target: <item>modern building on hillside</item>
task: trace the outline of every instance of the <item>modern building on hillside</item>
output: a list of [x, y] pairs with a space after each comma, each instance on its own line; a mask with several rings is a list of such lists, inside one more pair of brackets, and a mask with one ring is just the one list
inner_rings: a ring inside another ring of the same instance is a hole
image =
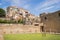
[[23, 18], [21, 17], [25, 17], [25, 15], [29, 13], [28, 11], [22, 8], [19, 8], [15, 6], [10, 6], [7, 8], [7, 12], [6, 17], [10, 18], [11, 19], [18, 19], [16, 20]]
[[56, 33], [60, 33], [60, 10], [52, 13], [47, 13], [49, 14], [44, 13], [40, 14], [41, 22], [42, 23], [44, 24], [41, 26], [40, 27], [42, 32], [51, 32]]
[[14, 20], [19, 21], [17, 20], [22, 20], [26, 23], [24, 24], [31, 24], [33, 19], [35, 18], [35, 16], [31, 14], [28, 10], [21, 8], [19, 8], [15, 6], [11, 6], [7, 7], [6, 19], [7, 18], [11, 20]]

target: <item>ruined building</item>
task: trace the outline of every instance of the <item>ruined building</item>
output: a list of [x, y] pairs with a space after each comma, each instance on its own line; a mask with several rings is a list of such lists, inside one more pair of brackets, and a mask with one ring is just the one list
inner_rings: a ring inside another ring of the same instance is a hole
[[43, 32], [51, 32], [56, 33], [60, 33], [60, 10], [52, 13], [45, 14], [47, 13], [40, 14], [41, 22], [42, 23], [44, 24], [41, 26], [40, 27]]

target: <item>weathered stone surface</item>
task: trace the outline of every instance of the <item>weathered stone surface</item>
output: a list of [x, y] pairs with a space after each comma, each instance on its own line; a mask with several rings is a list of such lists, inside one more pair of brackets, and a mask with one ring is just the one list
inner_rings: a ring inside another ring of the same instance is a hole
[[60, 11], [55, 12], [46, 14], [41, 14], [40, 16], [42, 24], [43, 22], [44, 30], [47, 32], [51, 32], [58, 33], [56, 32], [60, 33]]
[[1, 24], [0, 27], [1, 31], [2, 29], [2, 34], [10, 34], [23, 33], [39, 33], [40, 31], [40, 27], [39, 26], [29, 25], [17, 24]]

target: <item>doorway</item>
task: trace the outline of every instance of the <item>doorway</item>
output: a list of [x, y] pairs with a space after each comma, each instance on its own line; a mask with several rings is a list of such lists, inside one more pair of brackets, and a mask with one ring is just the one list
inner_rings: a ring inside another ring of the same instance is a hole
[[42, 32], [44, 32], [44, 26], [40, 26], [41, 33]]

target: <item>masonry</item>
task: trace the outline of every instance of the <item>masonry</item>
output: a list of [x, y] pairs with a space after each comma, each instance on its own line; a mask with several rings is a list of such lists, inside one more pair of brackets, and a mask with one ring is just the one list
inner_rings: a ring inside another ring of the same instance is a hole
[[40, 14], [41, 21], [43, 24], [43, 28], [45, 32], [51, 32], [56, 33], [60, 33], [60, 10], [52, 13], [45, 14], [47, 13]]
[[0, 24], [0, 33], [5, 34], [15, 34], [19, 33], [17, 34], [22, 33], [40, 33], [40, 27], [39, 26], [29, 25], [17, 24]]

